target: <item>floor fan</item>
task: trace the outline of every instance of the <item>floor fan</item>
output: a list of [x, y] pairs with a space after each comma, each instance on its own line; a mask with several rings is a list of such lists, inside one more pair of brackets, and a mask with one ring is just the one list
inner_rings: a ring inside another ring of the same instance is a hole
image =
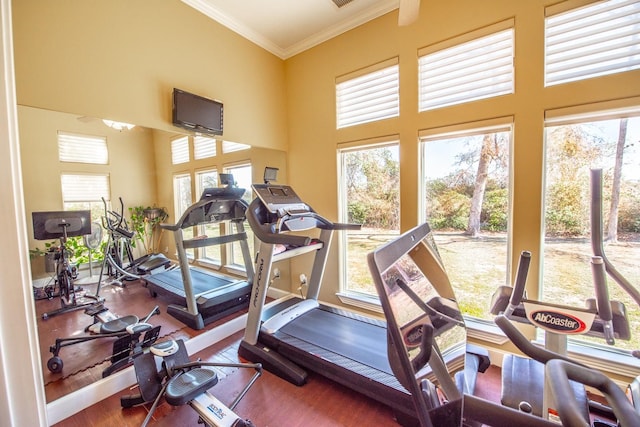
[[92, 251], [100, 247], [102, 240], [102, 227], [100, 223], [96, 222], [91, 222], [91, 233], [83, 236], [83, 240], [84, 244], [89, 250], [88, 258], [89, 272], [89, 276], [81, 279], [75, 280], [77, 284], [85, 285], [96, 284], [98, 279], [94, 279], [93, 275], [92, 258]]

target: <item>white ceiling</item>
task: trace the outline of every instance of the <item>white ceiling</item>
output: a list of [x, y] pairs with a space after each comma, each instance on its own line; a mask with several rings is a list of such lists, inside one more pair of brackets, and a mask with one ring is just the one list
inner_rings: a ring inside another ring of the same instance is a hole
[[276, 55], [285, 59], [398, 8], [399, 0], [355, 0], [339, 8], [332, 0], [181, 0], [185, 3], [246, 38]]

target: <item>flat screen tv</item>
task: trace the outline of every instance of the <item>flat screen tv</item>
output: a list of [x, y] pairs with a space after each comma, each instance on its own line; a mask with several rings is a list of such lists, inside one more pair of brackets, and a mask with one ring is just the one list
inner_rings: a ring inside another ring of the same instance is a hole
[[206, 134], [215, 135], [223, 135], [223, 103], [197, 95], [175, 88], [173, 92], [172, 119], [174, 125], [186, 129]]

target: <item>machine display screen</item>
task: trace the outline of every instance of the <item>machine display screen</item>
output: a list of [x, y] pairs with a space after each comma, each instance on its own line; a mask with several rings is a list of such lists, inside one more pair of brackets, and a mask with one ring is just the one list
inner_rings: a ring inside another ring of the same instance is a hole
[[274, 196], [282, 197], [286, 197], [287, 195], [283, 188], [276, 187], [270, 187], [269, 190], [270, 194]]

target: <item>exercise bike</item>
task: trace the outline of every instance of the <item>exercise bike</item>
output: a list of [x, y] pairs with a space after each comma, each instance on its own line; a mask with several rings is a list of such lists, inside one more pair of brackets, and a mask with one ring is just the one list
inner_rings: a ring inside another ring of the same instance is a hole
[[53, 287], [45, 290], [48, 299], [59, 296], [62, 308], [42, 314], [42, 318], [46, 320], [51, 317], [102, 303], [104, 299], [99, 296], [99, 285], [95, 295], [90, 295], [84, 292], [82, 288], [75, 285], [74, 281], [77, 277], [77, 268], [69, 261], [69, 253], [66, 246], [68, 237], [84, 236], [91, 233], [90, 211], [86, 210], [79, 211], [57, 211], [33, 212], [32, 216], [35, 240], [41, 240], [60, 239], [60, 245], [54, 249], [55, 271], [55, 279]]
[[102, 219], [103, 226], [108, 232], [109, 236], [105, 248], [103, 261], [98, 281], [100, 284], [105, 275], [111, 280], [106, 284], [122, 287], [126, 286], [123, 280], [136, 280], [146, 275], [151, 274], [158, 269], [170, 267], [171, 261], [162, 254], [146, 254], [138, 258], [133, 256], [132, 240], [135, 234], [129, 227], [124, 215], [124, 205], [121, 197], [119, 198], [120, 212], [108, 209], [106, 200], [102, 197], [105, 213]]
[[113, 344], [110, 359], [111, 365], [102, 371], [102, 378], [106, 377], [132, 364], [135, 358], [142, 354], [144, 349], [154, 344], [159, 337], [161, 326], [154, 326], [148, 323], [151, 317], [161, 313], [157, 305], [142, 321], [136, 315], [129, 315], [121, 317], [116, 317], [101, 305], [93, 311], [86, 310], [86, 314], [94, 315], [94, 323], [84, 329], [92, 335], [63, 338], [57, 338], [54, 345], [50, 346], [50, 352], [54, 354], [47, 362], [47, 368], [53, 373], [60, 373], [63, 368], [63, 361], [59, 354], [62, 348], [69, 346], [99, 339], [109, 339], [116, 338]]
[[[133, 361], [140, 394], [121, 396], [121, 406], [126, 409], [137, 405], [153, 402], [151, 407], [142, 425], [143, 427], [148, 424], [162, 398], [172, 406], [181, 406], [188, 403], [199, 415], [199, 422], [210, 427], [255, 427], [251, 421], [242, 419], [232, 411], [263, 372], [261, 364], [245, 363], [212, 363], [197, 361], [192, 363], [182, 340], [171, 340], [154, 344], [148, 353], [145, 353]], [[215, 371], [205, 367], [233, 367], [255, 369], [254, 373], [240, 393], [228, 407], [207, 391], [218, 383], [218, 378]], [[161, 370], [157, 370], [155, 356], [162, 358]]]

